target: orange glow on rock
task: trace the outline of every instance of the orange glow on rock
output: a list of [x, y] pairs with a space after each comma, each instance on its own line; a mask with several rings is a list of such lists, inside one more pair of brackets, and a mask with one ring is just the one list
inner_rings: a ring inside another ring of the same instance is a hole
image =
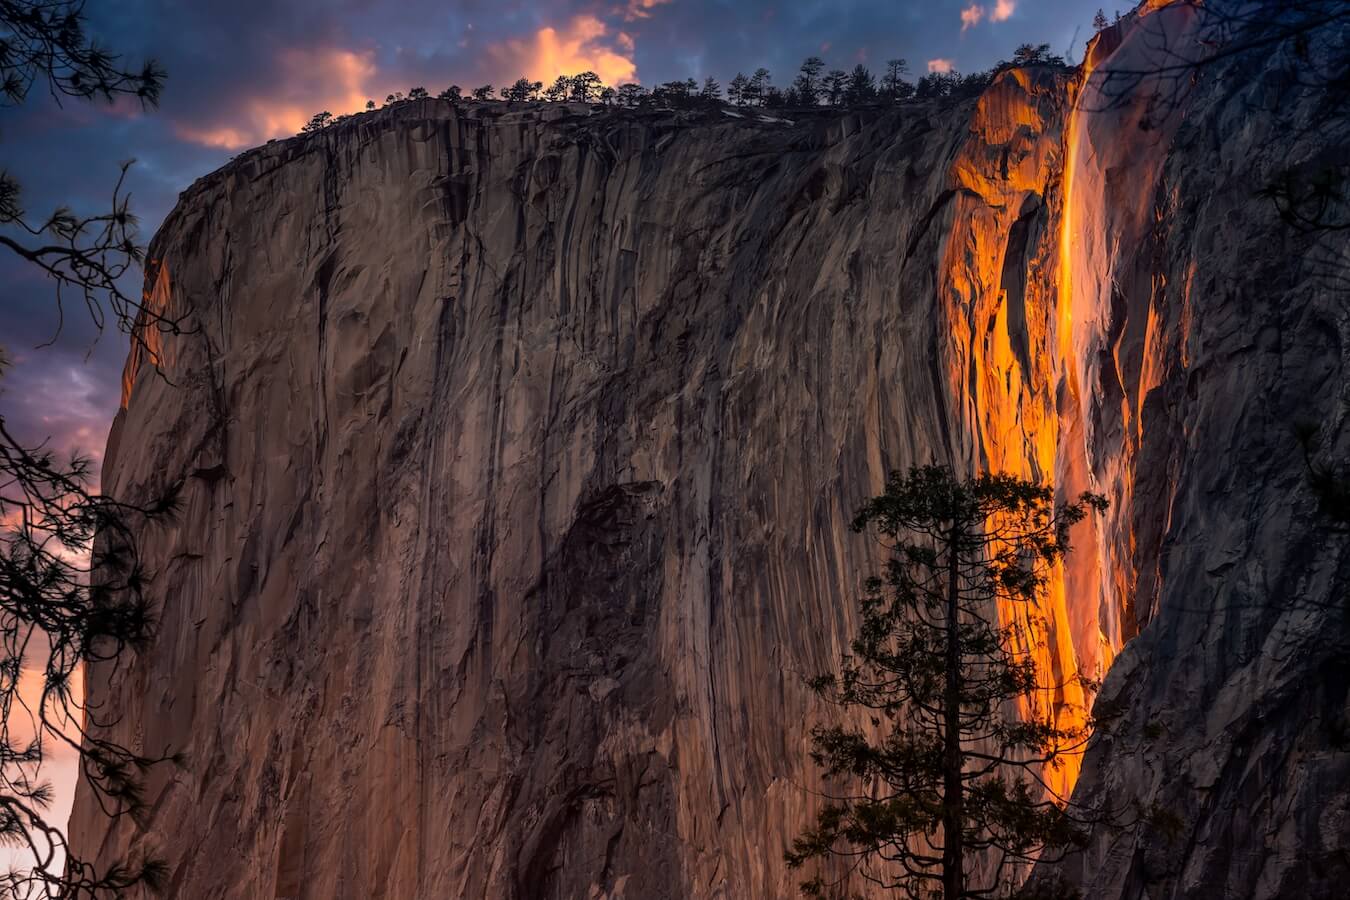
[[146, 260], [146, 286], [143, 290], [142, 299], [143, 314], [137, 323], [122, 378], [121, 408], [126, 409], [139, 372], [144, 365], [148, 364], [156, 368], [164, 368], [168, 363], [164, 329], [157, 326], [160, 320], [174, 316], [168, 265], [161, 260]]
[[[973, 439], [971, 469], [1004, 473], [1058, 486], [1061, 499], [1065, 482], [1079, 481], [1082, 466], [1066, 467], [1061, 457], [1066, 438], [1060, 408], [1066, 371], [1058, 319], [1062, 309], [1054, 275], [1062, 264], [1059, 232], [1043, 232], [1056, 224], [1053, 188], [1060, 170], [1065, 114], [1064, 83], [1043, 72], [1013, 70], [1004, 74], [980, 99], [971, 121], [971, 138], [952, 162], [949, 177], [956, 190], [949, 234], [939, 269], [950, 366], [947, 376], [953, 396], [961, 398], [967, 427]], [[1056, 567], [1042, 599], [1033, 605], [1017, 602], [1000, 603], [999, 619], [1015, 631], [1014, 650], [1034, 660], [1045, 687], [1021, 707], [1022, 716], [1051, 721], [1068, 731], [1083, 727], [1089, 700], [1077, 675], [1094, 673], [1100, 658], [1091, 540], [1086, 542], [1086, 570], [1080, 575], [1068, 566]], [[1079, 772], [1079, 755], [1069, 752], [1042, 776], [1054, 793], [1065, 795]]]
[[[980, 98], [971, 122], [972, 139], [951, 163], [950, 178], [957, 188], [951, 230], [940, 268], [952, 393], [961, 400], [974, 443], [971, 467], [1052, 484], [1061, 502], [1090, 490], [1107, 495], [1112, 508], [1075, 526], [1072, 551], [1054, 571], [1038, 605], [1008, 604], [999, 609], [1002, 624], [1016, 626], [1016, 650], [1034, 659], [1044, 687], [1021, 712], [1073, 731], [1085, 726], [1092, 698], [1082, 679], [1100, 680], [1132, 630], [1127, 604], [1135, 585], [1132, 499], [1134, 454], [1141, 441], [1142, 400], [1159, 379], [1163, 341], [1146, 295], [1139, 309], [1121, 314], [1114, 299], [1119, 251], [1145, 238], [1153, 215], [1157, 156], [1143, 141], [1161, 139], [1159, 131], [1139, 127], [1143, 102], [1105, 110], [1094, 73], [1121, 53], [1131, 66], [1147, 39], [1139, 17], [1131, 16], [1093, 41], [1077, 79], [1066, 86], [1028, 69], [1007, 72]], [[1071, 752], [1043, 776], [1052, 790], [1066, 796], [1078, 776], [1081, 755]], [[1055, 228], [1046, 239], [1028, 237], [1027, 228]]]
[[[1130, 269], [1133, 249], [1148, 238], [1153, 224], [1161, 155], [1155, 145], [1169, 140], [1174, 120], [1150, 121], [1155, 84], [1135, 85], [1119, 97], [1105, 91], [1121, 89], [1104, 74], [1116, 66], [1122, 71], [1148, 71], [1161, 47], [1160, 30], [1179, 41], [1195, 18], [1185, 5], [1156, 0], [1098, 35], [1090, 45], [1072, 91], [1064, 132], [1056, 281], [1052, 297], [1057, 405], [1053, 425], [1041, 445], [1053, 444], [1054, 483], [1060, 499], [1070, 500], [1086, 489], [1106, 495], [1112, 504], [1105, 514], [1080, 523], [1073, 535], [1074, 548], [1050, 588], [1050, 603], [1057, 626], [1054, 653], [1059, 661], [1075, 660], [1080, 673], [1099, 680], [1136, 627], [1131, 604], [1137, 580], [1133, 520], [1134, 459], [1142, 440], [1143, 399], [1160, 379], [1164, 341], [1155, 302], [1165, 288], [1158, 278]], [[1079, 767], [1077, 757], [1065, 771], [1064, 787], [1071, 788]], [[1083, 713], [1092, 698], [1082, 695]]]

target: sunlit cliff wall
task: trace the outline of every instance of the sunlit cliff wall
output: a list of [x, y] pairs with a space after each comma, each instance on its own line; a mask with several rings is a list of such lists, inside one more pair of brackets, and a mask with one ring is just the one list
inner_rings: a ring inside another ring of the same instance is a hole
[[[110, 437], [109, 490], [140, 497], [183, 478], [185, 506], [174, 529], [147, 538], [164, 625], [155, 647], [98, 693], [123, 740], [187, 753], [185, 767], [151, 774], [149, 831], [108, 827], [83, 795], [72, 828], [84, 852], [153, 845], [170, 859], [174, 897], [769, 897], [795, 893], [781, 853], [815, 806], [807, 730], [824, 713], [800, 683], [844, 650], [872, 545], [847, 531], [849, 516], [893, 468], [937, 459], [971, 471], [993, 465], [1047, 477], [1053, 468], [1055, 207], [1067, 94], [1062, 76], [1027, 71], [1007, 77], [976, 103], [787, 123], [544, 107], [407, 105], [250, 154], [191, 188], [154, 240], [155, 288], [200, 331], [162, 340], [166, 380], [135, 358], [128, 401]], [[1048, 608], [1038, 654], [1059, 672], [1077, 668], [1066, 611]]]
[[[1284, 160], [1313, 159], [1345, 139], [1333, 131], [1284, 140], [1275, 119], [1250, 112], [1265, 82], [1237, 72], [1200, 80], [1169, 119], [1132, 102], [1099, 111], [1087, 84], [1038, 70], [1007, 73], [978, 102], [787, 121], [546, 106], [407, 104], [247, 154], [189, 189], [154, 241], [150, 296], [199, 326], [132, 354], [126, 405], [110, 435], [104, 484], [132, 500], [183, 480], [185, 505], [174, 527], [145, 537], [164, 625], [156, 646], [94, 690], [114, 735], [149, 752], [185, 751], [184, 766], [151, 772], [147, 829], [108, 824], [82, 792], [71, 828], [86, 855], [152, 847], [171, 863], [171, 897], [751, 898], [794, 895], [781, 852], [815, 809], [806, 732], [826, 714], [800, 684], [846, 648], [859, 582], [876, 560], [845, 523], [891, 468], [935, 460], [969, 471], [997, 469], [1112, 495], [1112, 512], [1076, 535], [1078, 551], [1024, 631], [1047, 679], [1041, 707], [1074, 719], [1089, 700], [1071, 676], [1110, 673], [1101, 694], [1118, 714], [1087, 753], [1077, 791], [1171, 809], [1179, 829], [1103, 837], [1067, 869], [1097, 897], [1264, 897], [1341, 877], [1327, 835], [1346, 831], [1345, 658], [1345, 546], [1318, 529], [1288, 422], [1298, 416], [1325, 422], [1343, 457], [1345, 301], [1253, 189]], [[1094, 69], [1132, 58], [1128, 27], [1093, 49]], [[1078, 776], [1076, 761], [1051, 775], [1064, 788]]]

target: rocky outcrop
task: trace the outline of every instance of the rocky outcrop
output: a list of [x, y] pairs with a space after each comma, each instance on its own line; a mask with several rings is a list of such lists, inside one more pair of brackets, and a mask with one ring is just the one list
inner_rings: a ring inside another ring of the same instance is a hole
[[[200, 327], [159, 347], [167, 379], [134, 359], [104, 474], [109, 490], [136, 497], [183, 479], [185, 505], [175, 529], [148, 539], [164, 623], [156, 646], [99, 693], [123, 740], [187, 753], [183, 769], [152, 773], [148, 831], [107, 827], [84, 795], [73, 826], [78, 846], [110, 855], [132, 843], [157, 846], [170, 859], [175, 897], [765, 897], [795, 892], [781, 853], [815, 806], [807, 728], [825, 714], [801, 683], [846, 647], [859, 580], [870, 570], [869, 543], [848, 533], [847, 520], [891, 468], [938, 458], [972, 469], [998, 454], [1020, 461], [1053, 411], [1052, 382], [1038, 367], [1046, 337], [1043, 273], [1054, 264], [1054, 204], [1066, 93], [1060, 76], [1023, 72], [1006, 78], [976, 104], [802, 120], [596, 112], [587, 108], [411, 103], [249, 154], [190, 189], [154, 240], [156, 298]], [[989, 416], [986, 391], [1008, 406], [1004, 419]]]
[[[1340, 138], [1249, 113], [1261, 79], [1211, 77], [1161, 129], [1128, 106], [1091, 118], [1066, 75], [1026, 69], [1005, 73], [977, 102], [798, 118], [594, 110], [572, 105], [406, 103], [246, 154], [189, 189], [154, 241], [147, 300], [196, 324], [192, 334], [157, 336], [133, 353], [103, 475], [110, 492], [136, 500], [181, 482], [185, 504], [174, 527], [144, 536], [163, 625], [152, 649], [90, 685], [113, 737], [151, 752], [183, 751], [183, 766], [151, 770], [145, 828], [104, 819], [82, 789], [71, 826], [76, 850], [106, 859], [151, 848], [170, 861], [172, 897], [748, 898], [794, 895], [781, 852], [816, 808], [807, 730], [828, 715], [800, 683], [847, 647], [858, 586], [876, 560], [846, 522], [890, 469], [933, 460], [1111, 491], [1111, 517], [1083, 527], [1072, 563], [1024, 629], [1053, 682], [1110, 670], [1097, 709], [1115, 713], [1088, 753], [1078, 793], [1172, 810], [1171, 826], [1104, 835], [1066, 869], [1096, 897], [1278, 897], [1343, 881], [1347, 787], [1345, 545], [1317, 518], [1288, 421], [1301, 416], [1327, 423], [1328, 453], [1345, 455], [1345, 298], [1253, 189], [1282, 163], [1319, 159]], [[1070, 683], [1043, 702], [1072, 718], [1091, 700]]]
[[[1292, 227], [1259, 191], [1290, 171], [1306, 181], [1345, 161], [1350, 122], [1331, 105], [1312, 64], [1347, 36], [1322, 34], [1307, 46], [1232, 53], [1187, 6], [1176, 5], [1109, 35], [1090, 60], [1097, 67], [1078, 102], [1070, 209], [1080, 241], [1073, 249], [1073, 310], [1091, 324], [1076, 331], [1078, 358], [1094, 388], [1088, 406], [1097, 483], [1114, 496], [1132, 496], [1128, 517], [1110, 542], [1132, 551], [1123, 583], [1141, 630], [1113, 664], [1097, 703], [1103, 722], [1085, 759], [1078, 799], [1115, 804], [1125, 820], [1144, 815], [1144, 827], [1100, 832], [1091, 850], [1068, 868], [1087, 896], [1095, 898], [1273, 898], [1342, 896], [1350, 879], [1350, 603], [1350, 554], [1344, 527], [1319, 513], [1294, 427], [1302, 422], [1322, 425], [1318, 463], [1350, 458], [1350, 436], [1345, 427], [1350, 357], [1350, 245], [1345, 234]], [[1230, 53], [1171, 81], [1109, 76], [1152, 68], [1148, 54], [1203, 55], [1218, 46]]]

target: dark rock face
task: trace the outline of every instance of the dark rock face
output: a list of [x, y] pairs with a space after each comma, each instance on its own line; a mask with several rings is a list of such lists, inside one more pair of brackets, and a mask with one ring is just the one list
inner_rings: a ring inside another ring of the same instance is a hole
[[[643, 733], [664, 733], [674, 721], [673, 683], [659, 664], [658, 600], [662, 587], [662, 561], [667, 553], [663, 485], [657, 482], [615, 484], [581, 503], [555, 557], [546, 563], [538, 585], [524, 599], [540, 616], [539, 654], [529, 676], [527, 709], [546, 711], [540, 721], [522, 721], [518, 740], [522, 746], [535, 748], [518, 789], [527, 796], [543, 796], [538, 821], [522, 846], [515, 887], [519, 896], [560, 897], [586, 896], [594, 883], [612, 886], [622, 877], [627, 895], [657, 896], [684, 889], [670, 764], [656, 749], [613, 757], [604, 752], [604, 739], [622, 725], [612, 711], [623, 710]], [[589, 861], [586, 866], [568, 865], [575, 856]], [[641, 858], [642, 868], [627, 868]]]
[[[1273, 203], [1256, 194], [1288, 168], [1316, 172], [1350, 140], [1350, 122], [1327, 111], [1320, 91], [1289, 90], [1283, 56], [1254, 52], [1207, 69], [1170, 122], [1147, 110], [1148, 84], [1137, 102], [1101, 112], [1087, 137], [1108, 198], [1144, 198], [1146, 215], [1132, 225], [1120, 208], [1100, 210], [1096, 230], [1117, 237], [1117, 248], [1103, 257], [1110, 327], [1103, 330], [1098, 448], [1106, 457], [1112, 444], [1135, 455], [1125, 477], [1131, 484], [1136, 608], [1142, 629], [1115, 661], [1097, 703], [1116, 714], [1097, 732], [1076, 794], [1163, 812], [1154, 826], [1101, 838], [1071, 869], [1093, 898], [1266, 898], [1343, 896], [1350, 878], [1350, 745], [1344, 738], [1350, 653], [1350, 555], [1345, 533], [1318, 511], [1293, 426], [1300, 421], [1323, 424], [1320, 460], [1347, 459], [1347, 364], [1350, 360], [1350, 244], [1344, 234], [1301, 232], [1280, 221]], [[1136, 67], [1142, 32], [1126, 38], [1101, 66]], [[1173, 10], [1169, 31], [1185, 41], [1188, 10]], [[1150, 114], [1152, 132], [1138, 126]]]
[[[1275, 897], [1303, 885], [1312, 893], [1342, 877], [1346, 807], [1345, 549], [1317, 525], [1287, 418], [1320, 418], [1345, 456], [1345, 295], [1318, 285], [1297, 244], [1249, 188], [1275, 162], [1229, 81], [1206, 84], [1164, 140], [1118, 131], [1130, 166], [1082, 153], [1064, 78], [1025, 70], [1004, 75], [977, 103], [797, 120], [606, 113], [564, 105], [410, 103], [248, 154], [189, 189], [154, 241], [150, 300], [191, 316], [199, 331], [153, 343], [167, 381], [134, 353], [103, 476], [109, 491], [136, 500], [183, 480], [186, 506], [174, 528], [145, 536], [164, 624], [156, 646], [93, 691], [125, 744], [187, 752], [183, 768], [151, 773], [147, 829], [108, 823], [83, 791], [71, 825], [77, 850], [106, 858], [151, 846], [171, 863], [171, 897], [747, 898], [794, 895], [781, 852], [816, 809], [808, 730], [829, 715], [801, 684], [847, 649], [859, 583], [876, 561], [846, 523], [890, 469], [932, 460], [1053, 480], [1066, 495], [1091, 486], [1120, 496], [1109, 520], [1080, 534], [1076, 560], [1028, 627], [1045, 672], [1101, 674], [1119, 651], [1102, 695], [1125, 711], [1088, 752], [1079, 791], [1169, 806], [1182, 821], [1176, 842], [1145, 832], [1097, 843], [1068, 869], [1096, 897]], [[1310, 159], [1338, 137], [1306, 134], [1291, 152]], [[1071, 687], [1054, 698], [1068, 717], [1088, 701]]]

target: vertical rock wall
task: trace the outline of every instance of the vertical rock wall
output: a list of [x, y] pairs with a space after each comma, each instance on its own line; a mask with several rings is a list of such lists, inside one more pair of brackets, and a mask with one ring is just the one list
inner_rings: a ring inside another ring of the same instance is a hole
[[[1112, 667], [1096, 707], [1102, 723], [1086, 757], [1077, 798], [1119, 808], [1122, 821], [1144, 816], [1141, 828], [1099, 831], [1091, 850], [1068, 867], [1087, 897], [1099, 898], [1270, 898], [1342, 896], [1350, 872], [1350, 743], [1346, 741], [1350, 676], [1350, 556], [1343, 527], [1319, 513], [1294, 429], [1300, 421], [1322, 425], [1321, 462], [1347, 459], [1347, 348], [1350, 344], [1350, 244], [1343, 233], [1293, 229], [1259, 191], [1290, 169], [1307, 179], [1344, 160], [1350, 124], [1314, 74], [1346, 36], [1322, 32], [1295, 57], [1293, 44], [1235, 52], [1190, 5], [1151, 4], [1152, 12], [1109, 32], [1089, 57], [1095, 69], [1079, 96], [1071, 133], [1066, 290], [1073, 316], [1074, 357], [1087, 390], [1082, 407], [1092, 471], [1100, 489], [1129, 503], [1107, 522], [1102, 597], [1120, 596], [1124, 627], [1139, 630]], [[1168, 79], [1122, 77], [1218, 52], [1211, 63]]]
[[[76, 846], [88, 855], [152, 846], [169, 859], [173, 897], [771, 897], [795, 893], [781, 853], [815, 808], [807, 729], [824, 714], [799, 679], [827, 668], [846, 644], [871, 545], [847, 531], [846, 520], [890, 468], [937, 459], [965, 469], [1008, 464], [1042, 476], [1053, 466], [1043, 429], [1053, 417], [1052, 327], [1055, 208], [1066, 91], [1058, 76], [1024, 71], [1004, 78], [976, 104], [793, 122], [589, 112], [586, 108], [409, 104], [249, 154], [191, 188], [154, 241], [156, 291], [201, 327], [160, 347], [168, 380], [134, 359], [104, 474], [109, 490], [134, 498], [184, 480], [186, 505], [175, 528], [147, 537], [164, 626], [155, 647], [97, 691], [119, 738], [146, 749], [185, 751], [185, 767], [151, 774], [148, 830], [108, 826], [82, 792], [73, 823]], [[1077, 665], [1063, 608], [1049, 611], [1047, 660], [1066, 672]]]
[[[1024, 630], [1050, 684], [1110, 669], [1077, 795], [1165, 811], [1156, 826], [1100, 837], [1068, 870], [1092, 898], [1334, 896], [1347, 871], [1347, 547], [1318, 516], [1290, 424], [1321, 421], [1329, 459], [1347, 456], [1345, 239], [1293, 233], [1254, 191], [1289, 164], [1313, 171], [1349, 143], [1343, 119], [1278, 89], [1281, 60], [1234, 59], [1209, 68], [1172, 112], [1159, 116], [1147, 90], [1116, 106], [1045, 72], [1007, 72], [977, 103], [790, 121], [544, 106], [406, 104], [248, 154], [191, 188], [154, 241], [149, 296], [200, 326], [133, 354], [103, 482], [131, 500], [183, 481], [186, 505], [175, 527], [145, 536], [164, 625], [153, 649], [94, 689], [116, 738], [149, 751], [184, 750], [185, 766], [151, 773], [147, 828], [108, 824], [82, 791], [71, 828], [78, 851], [107, 858], [150, 847], [169, 859], [173, 897], [747, 898], [793, 895], [781, 851], [814, 811], [806, 732], [823, 714], [798, 677], [825, 669], [848, 642], [858, 582], [876, 561], [845, 523], [891, 468], [932, 460], [1053, 480], [1065, 496], [1087, 487], [1113, 495], [1111, 516], [1077, 536], [1078, 552]], [[1092, 51], [1097, 70], [1131, 64], [1141, 39], [1132, 19]], [[1037, 700], [1073, 718], [1091, 698], [1071, 685]], [[1185, 7], [1142, 19], [1189, 41]]]

